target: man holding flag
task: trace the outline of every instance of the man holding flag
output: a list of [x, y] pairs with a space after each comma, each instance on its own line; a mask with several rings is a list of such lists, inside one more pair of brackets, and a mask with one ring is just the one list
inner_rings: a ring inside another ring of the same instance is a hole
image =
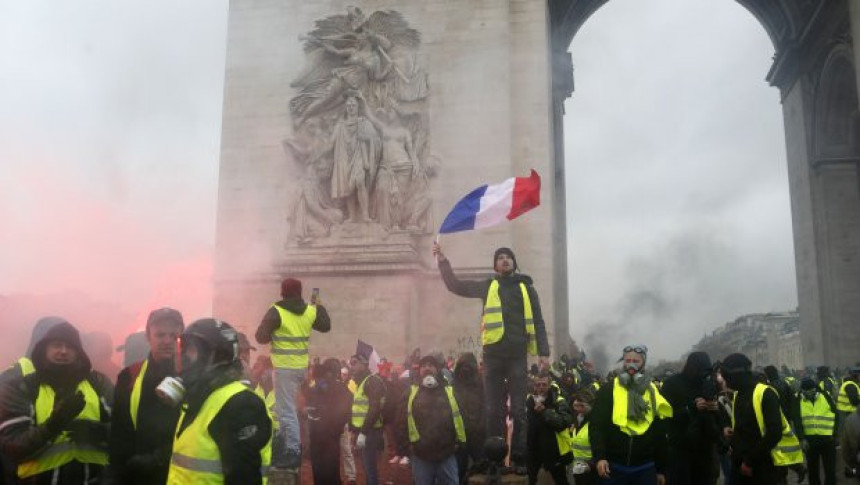
[[[469, 298], [480, 298], [483, 303], [481, 330], [484, 367], [484, 384], [486, 396], [487, 437], [506, 436], [505, 422], [508, 396], [510, 400], [510, 412], [514, 426], [511, 447], [511, 464], [517, 474], [526, 474], [527, 416], [525, 407], [527, 394], [527, 355], [538, 355], [541, 367], [548, 368], [550, 351], [539, 300], [531, 277], [519, 273], [516, 258], [511, 248], [502, 247], [496, 250], [493, 259], [494, 277], [483, 281], [464, 281], [457, 278], [437, 241], [432, 249], [446, 287], [454, 294]], [[540, 176], [532, 169], [530, 177], [511, 178], [497, 185], [484, 185], [474, 190], [456, 204], [443, 223], [439, 233], [448, 233], [487, 227], [518, 217], [539, 204]]]

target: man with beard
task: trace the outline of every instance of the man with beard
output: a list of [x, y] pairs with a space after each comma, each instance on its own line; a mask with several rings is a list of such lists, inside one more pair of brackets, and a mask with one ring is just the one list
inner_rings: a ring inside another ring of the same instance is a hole
[[460, 482], [462, 483], [469, 469], [470, 463], [474, 464], [481, 463], [484, 459], [483, 449], [486, 438], [485, 407], [483, 386], [481, 380], [476, 357], [473, 353], [468, 352], [461, 355], [458, 359], [453, 372], [453, 389], [464, 423], [466, 435], [466, 444], [457, 450], [457, 459]]
[[519, 273], [516, 259], [512, 249], [503, 247], [496, 250], [493, 259], [494, 278], [478, 281], [463, 281], [456, 277], [448, 260], [443, 253], [439, 244], [434, 243], [432, 250], [436, 257], [442, 278], [448, 290], [458, 296], [483, 299], [483, 310], [481, 336], [483, 347], [484, 377], [484, 388], [486, 395], [487, 430], [488, 436], [507, 436], [507, 429], [505, 420], [510, 402], [510, 416], [513, 422], [513, 431], [511, 439], [511, 462], [514, 471], [519, 474], [528, 473], [525, 467], [526, 455], [526, 426], [527, 419], [525, 405], [528, 383], [528, 355], [539, 356], [540, 367], [548, 368], [550, 351], [538, 296], [531, 277]]
[[314, 368], [315, 384], [308, 389], [306, 404], [307, 417], [309, 426], [310, 452], [314, 483], [318, 485], [340, 485], [340, 437], [349, 419], [352, 400], [350, 390], [338, 379], [340, 372], [340, 361], [330, 358]]
[[598, 391], [592, 413], [591, 438], [592, 450], [598, 474], [606, 485], [626, 485], [665, 484], [666, 462], [666, 420], [673, 415], [671, 406], [644, 372], [648, 348], [643, 345], [631, 345], [624, 348], [621, 360], [623, 364], [622, 371]]
[[737, 485], [751, 484], [762, 485], [771, 485], [777, 483], [781, 474], [778, 468], [804, 462], [800, 444], [782, 412], [777, 392], [771, 387], [755, 381], [752, 371], [752, 363], [744, 354], [734, 353], [725, 358], [720, 367], [720, 372], [728, 387], [736, 391], [732, 417], [733, 426], [724, 433], [731, 438], [732, 484]]
[[164, 483], [167, 477], [173, 436], [179, 416], [179, 408], [167, 404], [156, 395], [156, 388], [165, 377], [176, 375], [177, 342], [184, 328], [182, 315], [175, 309], [164, 307], [151, 312], [146, 323], [146, 336], [150, 351], [146, 359], [123, 369], [118, 376], [114, 399], [114, 408], [112, 418], [110, 460], [106, 482], [120, 484], [146, 484], [159, 485]]
[[543, 369], [534, 379], [534, 393], [528, 397], [526, 406], [528, 411], [528, 469], [529, 483], [533, 485], [537, 483], [537, 477], [541, 468], [545, 469], [552, 477], [556, 485], [567, 484], [565, 466], [573, 460], [568, 429], [573, 421], [568, 403], [550, 383], [550, 373]]
[[113, 389], [108, 378], [92, 370], [90, 361], [82, 347], [78, 330], [66, 321], [54, 324], [32, 350], [33, 373], [10, 380], [0, 390], [0, 449], [18, 462], [17, 472], [21, 485], [97, 483], [97, 478], [108, 461], [107, 442]]
[[455, 451], [457, 445], [466, 442], [466, 432], [456, 399], [451, 388], [447, 384], [442, 374], [443, 360], [431, 354], [423, 357], [419, 363], [419, 381], [412, 385], [399, 407], [398, 432], [408, 437], [412, 453], [411, 465], [415, 485], [457, 485], [459, 481]]
[[226, 485], [261, 485], [271, 459], [272, 423], [262, 399], [241, 382], [242, 373], [237, 332], [227, 323], [211, 318], [196, 320], [182, 333], [181, 342], [183, 363], [180, 386], [173, 380], [166, 380], [159, 388], [168, 400], [175, 403], [183, 391], [182, 408], [175, 435], [167, 481], [168, 485], [179, 485], [203, 483], [222, 483]]
[[668, 423], [668, 441], [669, 459], [667, 473], [669, 482], [673, 485], [703, 485], [715, 483], [718, 476], [716, 468], [716, 446], [720, 438], [720, 428], [717, 423], [718, 404], [716, 400], [718, 390], [712, 374], [712, 363], [706, 352], [692, 352], [688, 357], [683, 371], [668, 378], [664, 383], [660, 391], [673, 408], [673, 416]]

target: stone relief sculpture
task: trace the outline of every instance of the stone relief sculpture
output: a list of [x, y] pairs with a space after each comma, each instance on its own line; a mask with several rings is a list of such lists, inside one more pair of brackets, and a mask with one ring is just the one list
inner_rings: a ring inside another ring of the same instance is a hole
[[426, 102], [429, 92], [427, 75], [418, 61], [421, 37], [397, 10], [375, 11], [367, 18], [358, 7], [348, 7], [345, 14], [335, 15], [316, 21], [314, 30], [301, 37], [308, 66], [290, 85], [298, 92], [288, 103], [293, 123], [293, 135], [284, 142], [285, 150], [306, 171], [289, 205], [290, 239], [301, 244], [330, 236], [332, 227], [345, 224], [377, 224], [386, 231], [402, 231], [418, 234], [429, 233], [433, 227], [429, 183], [438, 168], [438, 160], [429, 153]]

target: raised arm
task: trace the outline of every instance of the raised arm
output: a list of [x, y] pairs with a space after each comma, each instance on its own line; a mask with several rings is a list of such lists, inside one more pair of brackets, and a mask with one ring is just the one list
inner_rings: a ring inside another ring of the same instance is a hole
[[448, 290], [456, 295], [469, 298], [486, 298], [488, 289], [488, 281], [463, 280], [459, 280], [455, 275], [449, 261], [442, 252], [441, 247], [438, 243], [434, 243], [432, 249], [433, 253], [436, 257], [441, 276]]

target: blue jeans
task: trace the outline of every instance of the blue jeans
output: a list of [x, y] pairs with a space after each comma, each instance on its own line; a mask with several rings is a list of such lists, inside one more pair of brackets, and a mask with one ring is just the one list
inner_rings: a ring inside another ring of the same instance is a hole
[[367, 485], [378, 485], [378, 472], [377, 465], [380, 453], [384, 450], [384, 440], [381, 427], [380, 429], [374, 429], [365, 435], [365, 448], [358, 450], [364, 470]]
[[279, 425], [279, 429], [275, 438], [282, 446], [273, 446], [273, 451], [278, 449], [278, 456], [273, 456], [273, 465], [282, 467], [287, 455], [292, 454], [300, 457], [301, 449], [301, 441], [300, 426], [297, 414], [296, 403], [296, 397], [305, 378], [305, 369], [283, 369], [275, 368], [274, 373], [275, 399], [274, 413]]
[[610, 477], [601, 480], [601, 485], [657, 485], [656, 474], [656, 469], [654, 464], [650, 463], [646, 465], [631, 467], [610, 463]]
[[452, 454], [445, 459], [439, 462], [434, 462], [423, 460], [413, 455], [410, 459], [411, 460], [413, 479], [415, 485], [458, 485], [458, 468], [455, 454]]

